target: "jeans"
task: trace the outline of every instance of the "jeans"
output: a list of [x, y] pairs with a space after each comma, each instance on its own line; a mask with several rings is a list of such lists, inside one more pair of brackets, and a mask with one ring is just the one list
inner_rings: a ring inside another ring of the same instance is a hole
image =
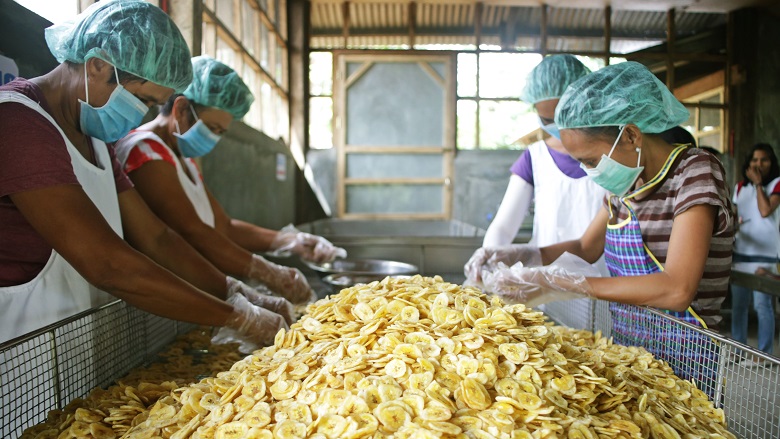
[[732, 297], [732, 338], [741, 343], [747, 344], [748, 317], [748, 310], [752, 298], [754, 308], [758, 316], [758, 349], [768, 354], [772, 354], [774, 340], [775, 326], [775, 316], [773, 304], [773, 296], [739, 286], [731, 285]]

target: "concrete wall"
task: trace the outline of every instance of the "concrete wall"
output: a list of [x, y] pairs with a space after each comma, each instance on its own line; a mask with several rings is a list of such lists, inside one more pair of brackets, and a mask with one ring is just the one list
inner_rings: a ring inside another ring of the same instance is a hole
[[[296, 166], [288, 148], [280, 141], [272, 139], [240, 122], [235, 122], [214, 150], [201, 160], [203, 176], [212, 193], [231, 217], [243, 220], [268, 228], [277, 229], [295, 221]], [[277, 154], [283, 154], [286, 162], [284, 168], [286, 175], [284, 179], [277, 178]]]
[[755, 143], [764, 142], [774, 146], [776, 153], [780, 154], [780, 44], [780, 13], [776, 7], [773, 14], [768, 10], [748, 9], [735, 12], [734, 49], [732, 56], [733, 62], [737, 67], [736, 83], [732, 89], [734, 132], [734, 158], [731, 165], [731, 171], [736, 179], [741, 179], [741, 168], [744, 156]]

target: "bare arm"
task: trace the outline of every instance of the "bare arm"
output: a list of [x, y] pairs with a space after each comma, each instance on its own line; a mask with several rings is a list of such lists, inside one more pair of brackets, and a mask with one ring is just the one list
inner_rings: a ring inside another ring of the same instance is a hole
[[780, 195], [775, 194], [768, 196], [765, 192], [762, 183], [762, 176], [758, 168], [751, 165], [746, 171], [746, 175], [756, 189], [758, 209], [762, 217], [765, 218], [772, 214], [776, 208], [780, 205]]
[[199, 288], [221, 299], [226, 299], [226, 276], [222, 273], [192, 247], [180, 236], [159, 219], [149, 208], [137, 192], [133, 189], [122, 192], [119, 196], [119, 200], [123, 229], [126, 241], [136, 249], [148, 256], [157, 263]]
[[602, 208], [598, 213], [586, 230], [582, 237], [578, 240], [567, 241], [541, 248], [542, 260], [543, 264], [547, 265], [553, 262], [565, 252], [575, 255], [592, 264], [596, 262], [603, 253], [604, 249], [606, 232], [609, 216], [605, 208]]
[[758, 208], [762, 217], [765, 218], [771, 215], [777, 208], [780, 203], [780, 195], [776, 194], [772, 194], [771, 196], [767, 196], [762, 186], [758, 185], [756, 187]]
[[251, 252], [259, 253], [268, 251], [278, 232], [274, 230], [263, 228], [247, 222], [236, 219], [230, 218], [209, 190], [207, 191], [210, 203], [215, 216], [215, 228], [225, 235], [239, 246]]
[[221, 271], [233, 276], [245, 276], [253, 256], [230, 239], [202, 221], [198, 215], [180, 184], [174, 167], [163, 161], [152, 161], [145, 164], [129, 174], [138, 192], [154, 213], [166, 224], [180, 235], [209, 261]]
[[224, 324], [233, 311], [230, 305], [196, 288], [174, 275], [131, 247], [114, 232], [91, 201], [78, 185], [60, 185], [11, 195], [11, 199], [33, 228], [89, 282], [136, 307], [164, 317], [200, 324], [220, 326]]
[[534, 194], [534, 187], [520, 177], [513, 174], [510, 179], [506, 192], [497, 212], [495, 217], [486, 231], [482, 246], [485, 247], [497, 247], [511, 244], [515, 236], [520, 228], [527, 213]]
[[709, 205], [695, 205], [674, 219], [664, 271], [650, 275], [629, 277], [595, 278], [588, 278], [588, 282], [593, 289], [595, 297], [606, 300], [636, 305], [646, 305], [676, 311], [684, 311], [694, 299], [705, 267], [716, 216], [716, 207]]

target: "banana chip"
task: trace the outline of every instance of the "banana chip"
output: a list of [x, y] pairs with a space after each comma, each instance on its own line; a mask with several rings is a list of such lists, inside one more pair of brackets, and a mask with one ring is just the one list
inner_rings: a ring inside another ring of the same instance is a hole
[[441, 278], [414, 277], [407, 279], [391, 279], [348, 288], [308, 306], [306, 314], [288, 330], [278, 332], [273, 345], [255, 352], [215, 376], [184, 387], [123, 387], [122, 405], [79, 406], [70, 410], [70, 417], [55, 416], [63, 429], [104, 438], [112, 437], [101, 427], [108, 423], [119, 438], [300, 438], [331, 439], [388, 438], [535, 439], [544, 438], [595, 439], [601, 437], [628, 438], [683, 438], [688, 437], [735, 438], [726, 428], [725, 417], [692, 383], [678, 379], [669, 367], [641, 348], [619, 346], [597, 334], [558, 327], [546, 322], [543, 314], [521, 305], [505, 305], [496, 297], [489, 298], [476, 289], [443, 282]]

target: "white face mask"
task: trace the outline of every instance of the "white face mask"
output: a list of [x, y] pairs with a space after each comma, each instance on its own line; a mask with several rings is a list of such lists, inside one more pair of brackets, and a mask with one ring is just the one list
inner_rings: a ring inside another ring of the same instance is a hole
[[622, 135], [626, 125], [623, 125], [608, 155], [602, 155], [601, 160], [595, 168], [588, 168], [581, 164], [579, 165], [593, 181], [610, 192], [618, 196], [624, 196], [632, 186], [644, 169], [644, 167], [639, 165], [641, 157], [641, 149], [637, 148], [638, 155], [637, 162], [637, 166], [633, 168], [622, 164], [610, 158]]

